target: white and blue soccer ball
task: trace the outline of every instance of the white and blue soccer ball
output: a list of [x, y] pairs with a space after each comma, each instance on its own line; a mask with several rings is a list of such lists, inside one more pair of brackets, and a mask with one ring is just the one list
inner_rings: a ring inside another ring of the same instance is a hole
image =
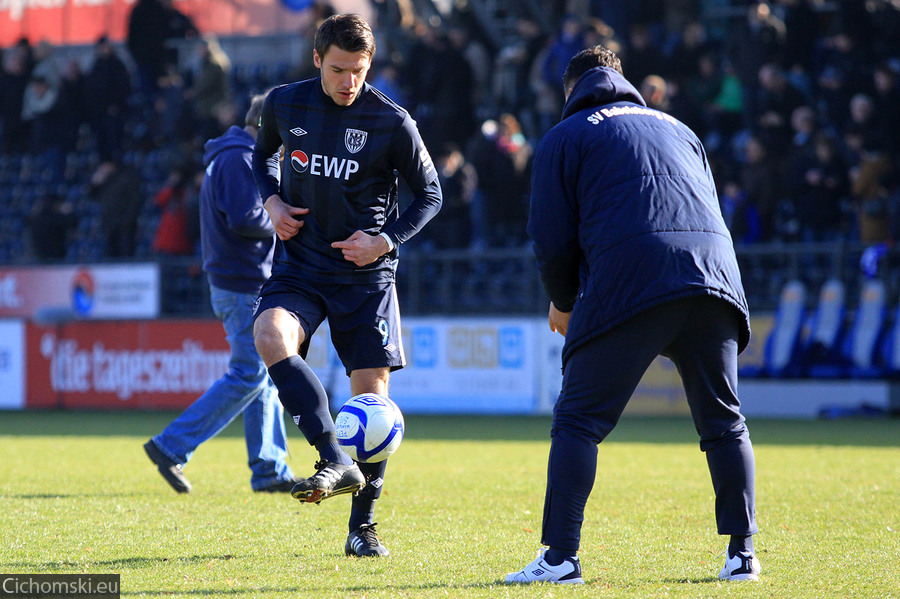
[[340, 409], [335, 420], [336, 436], [340, 447], [356, 461], [369, 463], [380, 462], [386, 459], [398, 449], [402, 440], [405, 426], [403, 416], [397, 405], [387, 397], [373, 393], [364, 393], [350, 398]]

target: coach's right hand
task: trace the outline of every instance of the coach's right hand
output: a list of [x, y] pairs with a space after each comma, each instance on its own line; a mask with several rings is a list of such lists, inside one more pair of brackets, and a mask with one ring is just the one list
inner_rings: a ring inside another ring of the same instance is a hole
[[272, 222], [279, 240], [285, 241], [295, 236], [305, 222], [299, 217], [308, 213], [310, 209], [297, 207], [291, 205], [283, 201], [279, 195], [273, 194], [266, 199], [264, 207]]

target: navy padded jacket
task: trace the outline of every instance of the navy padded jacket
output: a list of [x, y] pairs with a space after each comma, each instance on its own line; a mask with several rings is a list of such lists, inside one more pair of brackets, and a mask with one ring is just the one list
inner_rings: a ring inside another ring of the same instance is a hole
[[698, 138], [689, 128], [667, 114], [648, 108], [637, 91], [617, 70], [597, 66], [579, 78], [563, 110], [563, 120], [544, 136], [535, 155], [528, 231], [533, 241], [538, 268], [547, 294], [560, 311], [572, 311], [563, 352], [563, 364], [573, 349], [644, 310], [661, 303], [692, 296], [709, 295], [728, 301], [744, 318], [739, 338], [739, 352], [744, 350], [750, 338], [749, 313], [731, 237], [723, 219], [706, 154]]

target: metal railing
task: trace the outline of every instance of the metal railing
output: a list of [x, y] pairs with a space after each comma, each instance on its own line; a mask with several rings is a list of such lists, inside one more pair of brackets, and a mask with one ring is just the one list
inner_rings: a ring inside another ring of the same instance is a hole
[[[420, 248], [403, 251], [399, 264], [397, 285], [402, 313], [406, 315], [531, 315], [545, 313], [547, 304], [530, 247], [509, 249], [467, 250], [427, 250]], [[830, 278], [840, 278], [846, 285], [849, 305], [855, 305], [861, 284], [866, 276], [860, 266], [861, 258], [869, 246], [856, 243], [828, 243], [798, 244], [764, 244], [738, 247], [737, 252], [745, 290], [752, 311], [771, 311], [775, 309], [782, 288], [789, 279], [800, 279], [811, 291], [811, 301], [824, 282]], [[196, 257], [161, 261], [161, 306], [163, 314], [169, 316], [211, 316], [206, 278]], [[879, 260], [876, 273], [885, 283], [889, 298], [897, 301], [900, 290], [900, 250], [887, 249]]]

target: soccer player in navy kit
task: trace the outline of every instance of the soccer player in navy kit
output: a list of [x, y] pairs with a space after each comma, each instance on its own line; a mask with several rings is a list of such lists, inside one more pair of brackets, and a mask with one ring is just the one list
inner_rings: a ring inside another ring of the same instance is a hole
[[[387, 396], [390, 372], [404, 366], [395, 283], [397, 247], [418, 232], [440, 209], [442, 198], [436, 170], [409, 113], [364, 81], [376, 49], [373, 34], [366, 20], [352, 13], [328, 17], [317, 30], [312, 57], [320, 77], [274, 88], [266, 98], [252, 164], [256, 183], [279, 240], [272, 276], [260, 292], [254, 328], [255, 344], [279, 391], [279, 397], [309, 443], [320, 452], [315, 474], [294, 486], [292, 496], [303, 502], [318, 502], [336, 494], [353, 493], [346, 550], [347, 555], [376, 556], [389, 554], [375, 533], [374, 506], [382, 488], [386, 463], [356, 464], [338, 445], [324, 387], [304, 360], [310, 337], [327, 316], [334, 345], [349, 376], [353, 395], [370, 392]], [[397, 174], [404, 178], [414, 197], [401, 214], [397, 198]], [[268, 173], [267, 165], [283, 146], [280, 182]]]

